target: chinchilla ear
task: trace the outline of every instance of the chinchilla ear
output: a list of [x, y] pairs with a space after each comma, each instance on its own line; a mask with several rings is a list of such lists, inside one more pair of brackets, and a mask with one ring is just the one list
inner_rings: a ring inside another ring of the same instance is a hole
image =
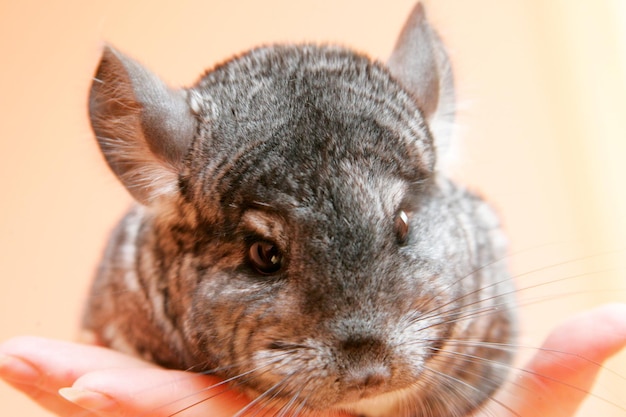
[[424, 116], [435, 139], [439, 157], [448, 152], [452, 138], [452, 129], [455, 110], [455, 100], [453, 76], [447, 54], [441, 41], [427, 21], [422, 3], [418, 3], [413, 9], [402, 30], [387, 64], [393, 76], [412, 94]]
[[178, 177], [186, 151], [190, 145], [195, 131], [196, 121], [187, 103], [184, 90], [171, 90], [161, 80], [139, 64], [107, 45], [104, 50], [90, 91], [89, 108], [91, 124], [100, 147], [110, 167], [138, 202], [148, 205], [161, 196], [171, 195], [177, 191]]

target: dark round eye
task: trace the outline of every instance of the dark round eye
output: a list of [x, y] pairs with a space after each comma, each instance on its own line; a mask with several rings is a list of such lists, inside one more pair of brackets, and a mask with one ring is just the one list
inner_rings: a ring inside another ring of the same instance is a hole
[[394, 229], [396, 234], [397, 242], [400, 244], [405, 244], [408, 238], [409, 224], [409, 220], [408, 216], [404, 210], [400, 210], [396, 215], [394, 222]]
[[248, 258], [251, 265], [257, 272], [264, 275], [268, 275], [276, 273], [281, 269], [283, 262], [283, 256], [279, 248], [273, 243], [261, 240], [253, 242], [249, 247]]

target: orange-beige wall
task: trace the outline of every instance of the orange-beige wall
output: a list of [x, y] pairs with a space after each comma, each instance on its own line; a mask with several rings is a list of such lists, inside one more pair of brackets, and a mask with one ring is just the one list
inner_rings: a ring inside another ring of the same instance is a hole
[[[205, 68], [251, 46], [278, 41], [330, 41], [349, 45], [384, 60], [414, 0], [302, 0], [179, 0], [92, 0], [0, 0], [0, 340], [23, 333], [67, 339], [75, 338], [83, 297], [109, 230], [131, 200], [105, 167], [91, 134], [86, 115], [86, 94], [101, 46], [105, 39], [143, 62], [174, 85], [190, 85]], [[536, 346], [551, 326], [570, 313], [608, 301], [626, 301], [626, 14], [624, 0], [427, 0], [427, 10], [451, 51], [459, 91], [461, 159], [454, 175], [488, 197], [500, 211], [512, 243], [510, 262], [522, 288], [553, 282], [519, 293], [524, 309], [524, 345]], [[0, 416], [48, 416], [0, 382]], [[607, 371], [599, 383], [610, 389], [597, 394], [610, 397], [625, 407], [626, 354], [608, 364], [622, 379]], [[626, 416], [626, 408], [619, 409], [599, 400], [587, 404], [580, 416]]]

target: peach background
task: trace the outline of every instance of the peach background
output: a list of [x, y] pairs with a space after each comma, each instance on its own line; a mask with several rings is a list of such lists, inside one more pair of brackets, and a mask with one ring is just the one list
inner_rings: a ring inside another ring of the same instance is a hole
[[[0, 325], [0, 341], [18, 334], [34, 334], [65, 339], [75, 338], [81, 304], [108, 231], [131, 201], [106, 168], [93, 141], [86, 116], [86, 95], [103, 40], [108, 40], [155, 70], [173, 85], [190, 85], [205, 68], [251, 46], [276, 41], [331, 41], [349, 45], [383, 59], [388, 55], [413, 1], [332, 0], [210, 1], [100, 0], [18, 1], [0, 0]], [[626, 301], [625, 264], [626, 194], [624, 190], [626, 146], [626, 5], [622, 0], [434, 0], [427, 3], [429, 13], [451, 51], [460, 93], [459, 133], [464, 148], [456, 176], [488, 196], [501, 213], [512, 242], [511, 263], [522, 287], [553, 282], [519, 294], [526, 313], [523, 345], [536, 346], [549, 328], [570, 313], [611, 300]], [[580, 416], [625, 416], [626, 353], [607, 365], [616, 373], [605, 372], [597, 395], [619, 402], [621, 410], [597, 399], [588, 403]], [[0, 414], [4, 416], [48, 416], [0, 382]]]

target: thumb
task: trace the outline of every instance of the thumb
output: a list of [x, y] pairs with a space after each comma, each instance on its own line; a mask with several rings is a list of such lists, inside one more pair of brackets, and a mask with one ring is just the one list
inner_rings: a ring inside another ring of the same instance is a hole
[[572, 417], [588, 394], [604, 361], [626, 346], [626, 304], [608, 304], [587, 312], [574, 316], [559, 326], [552, 332], [534, 357], [489, 404], [481, 415], [502, 415], [504, 407], [513, 415], [522, 417], [539, 416], [562, 417]]

